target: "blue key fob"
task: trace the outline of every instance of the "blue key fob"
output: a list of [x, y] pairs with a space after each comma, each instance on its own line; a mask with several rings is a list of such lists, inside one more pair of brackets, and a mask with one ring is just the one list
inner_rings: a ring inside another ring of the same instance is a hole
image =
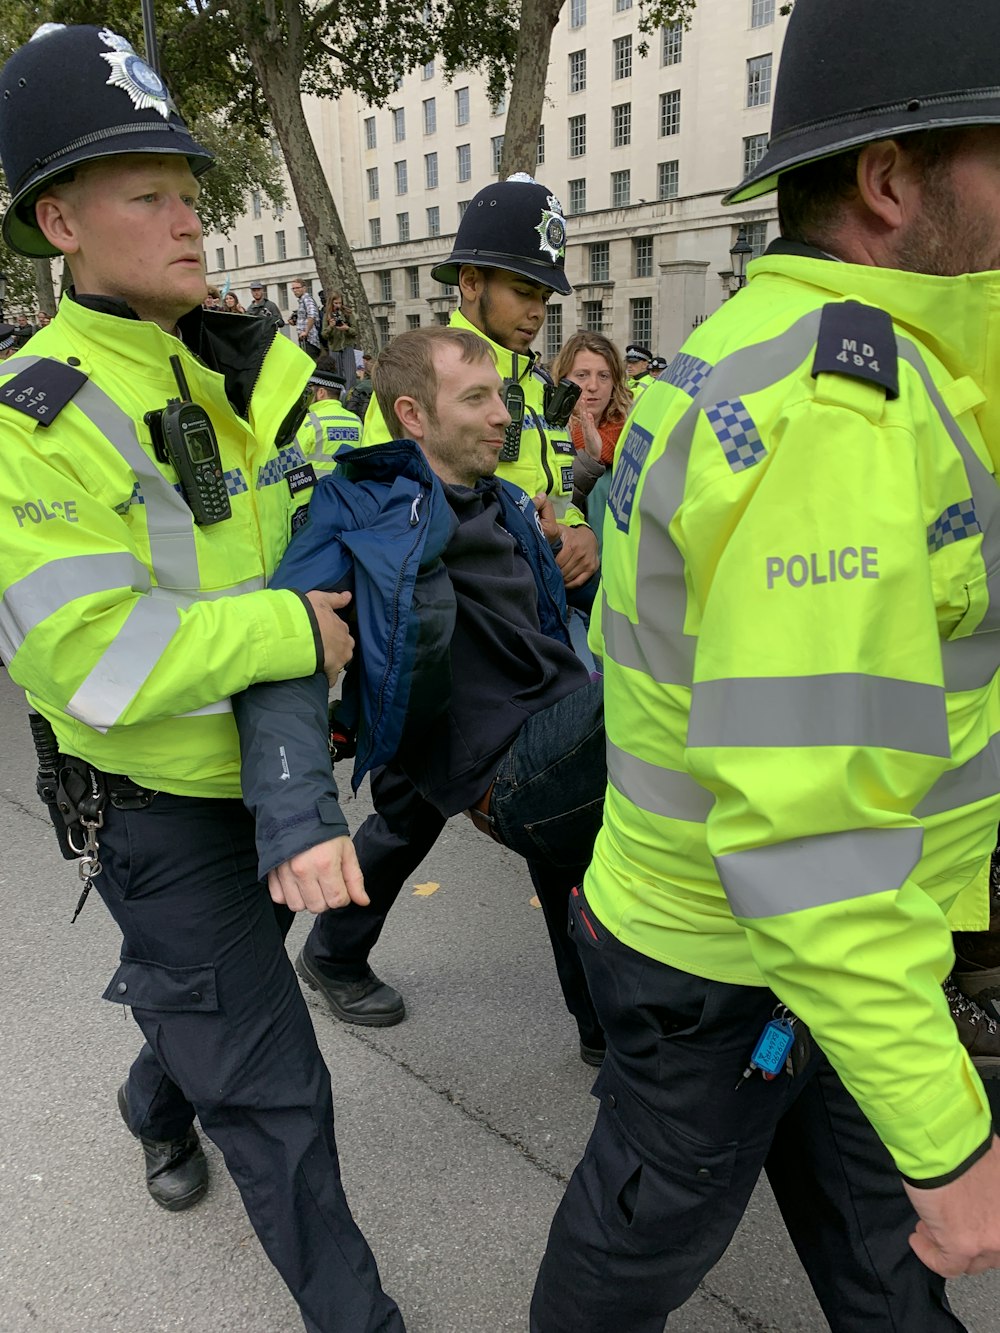
[[795, 1036], [792, 1024], [786, 1019], [772, 1019], [766, 1025], [752, 1054], [752, 1063], [758, 1067], [766, 1077], [775, 1077], [782, 1069], [795, 1040]]

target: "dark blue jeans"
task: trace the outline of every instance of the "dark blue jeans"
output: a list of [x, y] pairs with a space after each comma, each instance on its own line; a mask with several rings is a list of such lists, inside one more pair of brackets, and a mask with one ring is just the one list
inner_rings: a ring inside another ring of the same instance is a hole
[[793, 1243], [834, 1333], [959, 1333], [964, 1327], [947, 1306], [944, 1280], [923, 1266], [907, 1243], [917, 1219], [890, 1156], [818, 1047], [797, 1074], [739, 1080], [757, 1038], [778, 1002], [768, 989], [712, 982], [675, 969], [631, 949], [607, 932], [578, 892], [570, 904], [570, 931], [579, 945], [595, 1004], [607, 1036], [608, 1053], [593, 1092], [601, 1102], [593, 1133], [553, 1220], [531, 1307], [530, 1333], [661, 1333], [668, 1314], [684, 1303], [727, 1248], [762, 1169], [766, 1173]]
[[[564, 997], [585, 1045], [598, 1046], [604, 1042], [576, 948], [566, 931], [566, 910], [570, 889], [582, 880], [601, 824], [606, 777], [602, 686], [590, 683], [529, 719], [501, 761], [494, 785], [489, 814], [504, 844], [525, 857], [543, 912]], [[372, 778], [372, 791], [377, 813], [366, 820], [354, 839], [372, 905], [364, 908], [353, 905], [324, 913], [315, 920], [306, 948], [311, 960], [330, 975], [345, 978], [361, 975], [387, 916], [404, 883], [430, 851], [445, 822], [440, 813], [420, 796], [406, 776], [387, 768]]]
[[104, 998], [129, 1006], [146, 1040], [129, 1074], [128, 1101], [133, 1132], [161, 1141], [182, 1136], [197, 1113], [204, 1131], [220, 1148], [263, 1247], [298, 1302], [309, 1333], [402, 1333], [404, 1325], [395, 1303], [382, 1291], [374, 1258], [352, 1216], [341, 1184], [330, 1081], [299, 986], [283, 945], [293, 913], [274, 905], [257, 877], [253, 820], [240, 801], [192, 799], [160, 793], [145, 811], [107, 810], [99, 841], [103, 870], [94, 883], [123, 934], [121, 961]]

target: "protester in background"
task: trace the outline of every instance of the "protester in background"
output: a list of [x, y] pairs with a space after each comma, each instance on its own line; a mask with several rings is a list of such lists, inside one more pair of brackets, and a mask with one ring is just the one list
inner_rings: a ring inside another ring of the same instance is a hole
[[356, 376], [355, 343], [357, 331], [353, 314], [344, 303], [340, 292], [333, 292], [327, 300], [320, 339], [336, 363], [337, 373], [347, 385], [352, 385]]
[[222, 308], [226, 313], [241, 314], [245, 314], [246, 310], [239, 301], [235, 293], [229, 290], [224, 296], [222, 302]]
[[573, 335], [562, 348], [553, 366], [553, 378], [557, 381], [568, 378], [581, 386], [581, 394], [570, 421], [571, 435], [577, 453], [574, 463], [574, 502], [586, 511], [586, 500], [595, 485], [612, 461], [621, 431], [632, 405], [632, 396], [627, 385], [624, 364], [614, 344], [601, 334], [581, 331]]
[[319, 334], [320, 314], [316, 301], [306, 287], [303, 279], [295, 279], [291, 284], [291, 289], [298, 302], [294, 320], [299, 344], [315, 361], [321, 353], [321, 346]]
[[251, 316], [270, 318], [280, 328], [284, 327], [285, 322], [277, 305], [265, 296], [263, 284], [259, 280], [255, 280], [250, 283], [251, 301], [245, 312]]

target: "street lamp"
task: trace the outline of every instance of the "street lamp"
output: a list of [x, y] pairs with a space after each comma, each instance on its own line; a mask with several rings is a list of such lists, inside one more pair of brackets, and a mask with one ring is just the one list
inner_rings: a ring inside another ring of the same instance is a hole
[[735, 290], [738, 290], [746, 285], [746, 265], [753, 252], [753, 248], [747, 238], [745, 226], [741, 225], [734, 245], [729, 252], [732, 258]]

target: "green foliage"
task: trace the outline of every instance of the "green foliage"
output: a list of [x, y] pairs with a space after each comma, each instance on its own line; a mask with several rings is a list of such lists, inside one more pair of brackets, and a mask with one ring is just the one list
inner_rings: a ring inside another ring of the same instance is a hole
[[[641, 35], [645, 38], [663, 28], [678, 23], [682, 24], [685, 29], [689, 27], [696, 5], [696, 0], [639, 0], [639, 13], [638, 28]], [[637, 46], [637, 51], [640, 57], [647, 57], [649, 50], [649, 42], [641, 39]]]

